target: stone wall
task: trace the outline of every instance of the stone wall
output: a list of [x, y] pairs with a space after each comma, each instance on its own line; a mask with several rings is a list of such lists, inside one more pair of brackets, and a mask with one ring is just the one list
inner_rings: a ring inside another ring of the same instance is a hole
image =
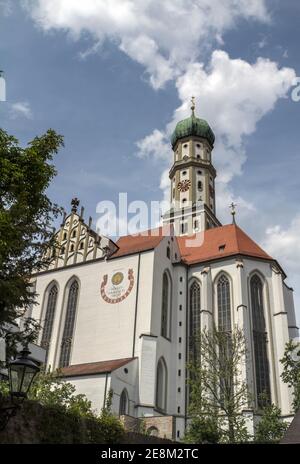
[[[42, 406], [36, 402], [26, 401], [13, 417], [11, 417], [4, 430], [0, 431], [0, 444], [28, 444], [51, 443], [63, 443], [67, 444], [80, 443], [91, 443], [88, 439], [89, 433], [87, 432], [88, 424], [85, 420], [79, 418], [71, 422], [69, 427], [65, 427], [64, 414], [53, 414], [53, 410]], [[171, 441], [163, 438], [171, 435], [167, 425], [171, 421], [167, 418], [160, 417], [156, 419], [166, 419], [165, 422], [161, 420], [160, 428], [161, 433], [158, 437], [146, 435], [138, 432], [142, 430], [141, 426], [147, 429], [155, 423], [147, 418], [145, 422], [147, 427], [144, 427], [144, 422], [140, 422], [136, 419], [129, 416], [123, 416], [123, 421], [126, 431], [116, 442], [124, 444], [156, 444], [171, 443]], [[99, 441], [93, 441], [93, 443], [109, 443], [114, 444], [113, 439], [107, 442], [105, 438], [107, 434], [99, 429]], [[51, 428], [48, 427], [50, 422]], [[3, 402], [0, 406], [4, 406]]]
[[124, 426], [125, 430], [132, 432], [140, 432], [142, 431], [148, 435], [155, 436], [164, 439], [175, 440], [175, 418], [172, 416], [155, 416], [139, 418], [132, 417], [132, 416], [125, 415], [120, 418]]

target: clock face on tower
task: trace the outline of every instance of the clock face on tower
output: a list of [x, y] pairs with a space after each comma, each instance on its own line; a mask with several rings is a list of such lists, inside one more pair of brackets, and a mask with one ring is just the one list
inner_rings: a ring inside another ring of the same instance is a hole
[[191, 181], [187, 179], [187, 180], [180, 181], [177, 185], [178, 190], [181, 192], [185, 192], [189, 190], [191, 183]]

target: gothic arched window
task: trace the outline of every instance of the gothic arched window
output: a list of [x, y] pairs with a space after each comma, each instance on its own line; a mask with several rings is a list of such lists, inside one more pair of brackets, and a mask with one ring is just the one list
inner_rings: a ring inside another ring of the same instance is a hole
[[231, 306], [230, 287], [230, 283], [228, 278], [224, 274], [218, 279], [217, 286], [217, 297], [218, 319], [218, 328], [220, 331], [229, 332], [231, 331]]
[[258, 275], [254, 275], [250, 280], [250, 284], [252, 319], [253, 340], [254, 346], [255, 369], [256, 387], [256, 393], [257, 403], [260, 408], [270, 401], [270, 389], [269, 368], [267, 350], [267, 339], [265, 319], [264, 314], [263, 291], [263, 284]]
[[163, 358], [161, 358], [158, 363], [157, 368], [156, 389], [156, 407], [161, 410], [164, 411], [166, 410], [167, 394], [167, 369], [166, 364]]
[[161, 320], [161, 336], [165, 337], [166, 338], [170, 338], [170, 334], [171, 300], [171, 284], [170, 279], [166, 271], [163, 275], [162, 295], [162, 299]]
[[123, 389], [123, 390], [120, 397], [119, 416], [128, 414], [128, 405], [129, 403], [128, 398], [128, 394], [126, 389]]
[[77, 304], [79, 289], [79, 284], [75, 279], [71, 285], [70, 285], [67, 304], [64, 328], [61, 345], [61, 350], [60, 354], [59, 367], [64, 367], [69, 365], [74, 328]]
[[45, 365], [47, 362], [49, 347], [51, 340], [53, 325], [55, 313], [56, 305], [57, 301], [58, 289], [57, 285], [55, 283], [49, 287], [49, 288], [46, 292], [47, 303], [44, 321], [43, 325], [43, 329], [41, 341], [41, 346], [46, 349], [46, 354]]
[[199, 333], [201, 328], [200, 319], [200, 286], [198, 282], [194, 281], [190, 287], [189, 294], [189, 347], [190, 357], [195, 360], [197, 356], [196, 343], [196, 338]]

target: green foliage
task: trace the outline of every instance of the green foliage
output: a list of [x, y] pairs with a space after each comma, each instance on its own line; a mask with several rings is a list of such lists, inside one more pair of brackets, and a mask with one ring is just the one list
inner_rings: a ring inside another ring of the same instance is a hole
[[[47, 248], [53, 239], [53, 233], [51, 226], [54, 217], [58, 215], [60, 211], [58, 207], [50, 201], [46, 194], [47, 189], [56, 172], [52, 162], [53, 157], [62, 145], [63, 141], [61, 136], [50, 130], [40, 137], [36, 137], [24, 148], [20, 147], [17, 139], [0, 129], [0, 335], [4, 335], [4, 323], [14, 324], [17, 318], [21, 316], [34, 301], [34, 293], [30, 285], [30, 277], [32, 273], [42, 268], [42, 258]], [[28, 321], [26, 327], [17, 335], [10, 335], [7, 341], [8, 355], [14, 354], [12, 350], [16, 342], [21, 340], [25, 342], [32, 341], [36, 335], [37, 325], [32, 321]]]
[[68, 411], [68, 412], [79, 416], [92, 417], [93, 413], [91, 407], [91, 402], [82, 394], [75, 394], [76, 389], [75, 386], [70, 383], [63, 380], [59, 374], [59, 371], [46, 373], [41, 372], [37, 375], [28, 395], [28, 399], [39, 402], [41, 405], [45, 406], [58, 408], [62, 411]]
[[222, 437], [222, 433], [219, 427], [218, 422], [215, 417], [206, 415], [202, 415], [200, 416], [196, 416], [192, 418], [185, 436], [184, 441], [188, 443], [196, 444], [215, 443], [219, 443]]
[[263, 413], [261, 419], [256, 428], [255, 433], [255, 441], [261, 443], [278, 443], [282, 438], [287, 428], [287, 424], [282, 421], [281, 416], [281, 410], [277, 406], [273, 404], [269, 404], [263, 409]]
[[286, 345], [284, 355], [280, 361], [283, 366], [283, 371], [281, 375], [283, 380], [287, 385], [293, 389], [293, 407], [295, 414], [300, 408], [300, 343], [290, 340]]
[[210, 331], [204, 330], [195, 337], [194, 343], [198, 348], [196, 353], [194, 350], [192, 362], [188, 365], [189, 373], [190, 397], [189, 413], [191, 418], [191, 423], [187, 435], [188, 440], [192, 439], [203, 440], [213, 442], [219, 441], [232, 443], [249, 441], [249, 437], [241, 411], [249, 406], [249, 395], [248, 388], [245, 382], [241, 381], [241, 368], [246, 358], [245, 340], [242, 331], [236, 328], [230, 332], [219, 331], [215, 326]]
[[[59, 371], [53, 373], [39, 373], [36, 378], [30, 390], [28, 401], [24, 401], [24, 416], [32, 418], [36, 421], [36, 428], [38, 432], [38, 443], [102, 443], [113, 444], [120, 443], [124, 435], [124, 429], [119, 419], [111, 414], [112, 390], [108, 393], [105, 406], [98, 417], [92, 410], [90, 401], [82, 394], [76, 394], [76, 389], [72, 384], [63, 380], [59, 375]], [[8, 383], [3, 381], [0, 384], [0, 391], [4, 394], [8, 393]]]

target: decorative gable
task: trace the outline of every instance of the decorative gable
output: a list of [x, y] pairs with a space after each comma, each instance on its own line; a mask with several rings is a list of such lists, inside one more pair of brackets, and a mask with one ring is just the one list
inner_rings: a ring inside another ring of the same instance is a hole
[[84, 223], [83, 214], [84, 209], [82, 207], [80, 215], [76, 212], [79, 202], [76, 198], [72, 200], [72, 212], [67, 217], [66, 214], [59, 230], [55, 232], [56, 247], [48, 250], [46, 257], [51, 259], [48, 269], [54, 269], [80, 263], [99, 258], [108, 258], [119, 248], [110, 238], [97, 234], [91, 227], [93, 218], [89, 218], [89, 224]]

